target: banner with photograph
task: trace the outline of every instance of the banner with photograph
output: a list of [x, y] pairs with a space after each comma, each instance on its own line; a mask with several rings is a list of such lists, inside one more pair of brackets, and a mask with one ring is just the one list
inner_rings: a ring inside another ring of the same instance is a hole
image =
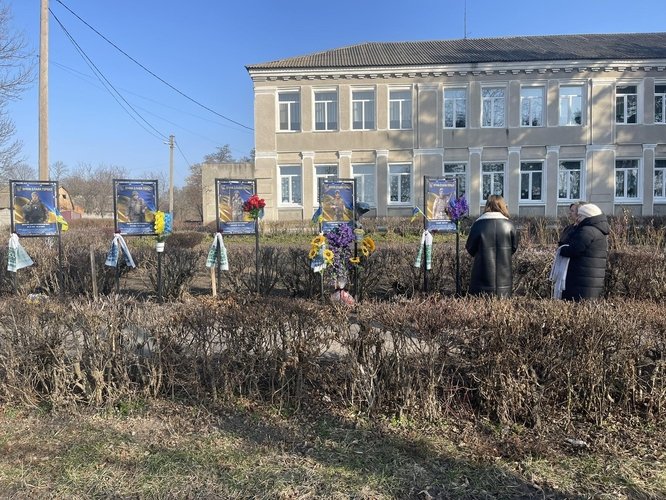
[[424, 177], [425, 223], [425, 229], [432, 232], [456, 232], [456, 223], [452, 221], [449, 213], [450, 205], [456, 200], [457, 186], [457, 181], [453, 179]]
[[348, 224], [352, 225], [354, 220], [354, 207], [355, 193], [354, 188], [355, 184], [353, 179], [320, 179], [320, 206], [322, 210], [322, 230], [326, 232], [342, 224]]
[[217, 223], [218, 231], [224, 234], [255, 234], [256, 226], [249, 212], [244, 211], [244, 204], [252, 195], [256, 193], [256, 184], [255, 180], [242, 180], [216, 179], [216, 203]]
[[158, 208], [158, 180], [135, 180], [113, 179], [114, 191], [114, 207], [115, 229], [123, 235], [142, 236], [151, 236], [156, 235], [154, 227], [154, 215]]
[[55, 236], [59, 234], [57, 220], [58, 207], [57, 202], [58, 187], [57, 182], [47, 181], [10, 181], [11, 231], [21, 237], [34, 237]]

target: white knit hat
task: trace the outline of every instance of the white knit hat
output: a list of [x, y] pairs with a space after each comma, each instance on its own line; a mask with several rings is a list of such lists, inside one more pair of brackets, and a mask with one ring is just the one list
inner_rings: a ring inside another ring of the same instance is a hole
[[603, 214], [601, 210], [597, 205], [593, 204], [584, 204], [579, 206], [577, 211], [579, 220]]

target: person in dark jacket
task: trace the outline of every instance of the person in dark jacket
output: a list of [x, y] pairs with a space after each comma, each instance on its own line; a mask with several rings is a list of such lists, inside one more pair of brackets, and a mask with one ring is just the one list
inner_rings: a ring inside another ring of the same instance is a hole
[[560, 255], [569, 258], [564, 290], [562, 294], [562, 299], [578, 301], [584, 299], [594, 299], [600, 297], [603, 291], [608, 251], [608, 236], [610, 228], [607, 218], [602, 212], [599, 207], [593, 204], [585, 204], [578, 207], [578, 221], [574, 230], [569, 233], [560, 251]]
[[569, 223], [562, 231], [559, 237], [558, 246], [562, 246], [570, 234], [576, 226], [578, 217], [578, 208], [586, 203], [583, 201], [577, 201], [569, 205], [569, 211], [568, 215]]
[[498, 195], [490, 195], [487, 201], [484, 212], [472, 225], [466, 244], [466, 248], [469, 254], [474, 257], [469, 292], [472, 295], [486, 294], [501, 297], [510, 297], [512, 292], [512, 256], [518, 245], [518, 233], [509, 218], [509, 213], [504, 199]]

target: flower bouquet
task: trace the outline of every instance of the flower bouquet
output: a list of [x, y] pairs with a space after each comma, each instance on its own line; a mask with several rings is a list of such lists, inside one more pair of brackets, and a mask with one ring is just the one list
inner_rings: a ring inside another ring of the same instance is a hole
[[259, 198], [257, 194], [252, 194], [243, 204], [243, 211], [249, 214], [249, 217], [253, 220], [263, 217], [263, 211], [265, 207], [265, 199]]
[[171, 213], [167, 213], [160, 211], [156, 211], [154, 214], [154, 230], [157, 236], [156, 250], [159, 252], [163, 252], [166, 238], [172, 233], [172, 217]]

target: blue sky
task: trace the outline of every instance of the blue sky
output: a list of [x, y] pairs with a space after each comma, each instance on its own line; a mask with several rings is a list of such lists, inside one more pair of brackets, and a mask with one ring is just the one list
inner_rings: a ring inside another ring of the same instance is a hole
[[[422, 0], [418, 2], [338, 0], [333, 2], [267, 0], [232, 2], [216, 0], [49, 0], [50, 8], [79, 47], [136, 112], [133, 119], [101, 84], [54, 17], [50, 16], [49, 127], [49, 162], [62, 161], [72, 169], [81, 163], [125, 166], [131, 177], [140, 178], [155, 172], [169, 173], [169, 148], [160, 137], [174, 135], [178, 147], [174, 151], [175, 184], [182, 185], [191, 165], [227, 143], [236, 157], [248, 155], [254, 144], [253, 88], [245, 65], [300, 55], [364, 42], [451, 39], [467, 36], [472, 38], [522, 35], [666, 31], [663, 12], [664, 0], [637, 0], [628, 4], [614, 0], [561, 0], [547, 4], [524, 0]], [[37, 169], [38, 155], [38, 78], [18, 102], [12, 103], [7, 110], [15, 123], [26, 161]], [[39, 16], [41, 0], [4, 0], [13, 13], [12, 27], [23, 34], [34, 57], [36, 75], [39, 46]], [[74, 16], [67, 8], [153, 73], [191, 99], [186, 98], [138, 66]], [[192, 99], [214, 111], [207, 111]]]

